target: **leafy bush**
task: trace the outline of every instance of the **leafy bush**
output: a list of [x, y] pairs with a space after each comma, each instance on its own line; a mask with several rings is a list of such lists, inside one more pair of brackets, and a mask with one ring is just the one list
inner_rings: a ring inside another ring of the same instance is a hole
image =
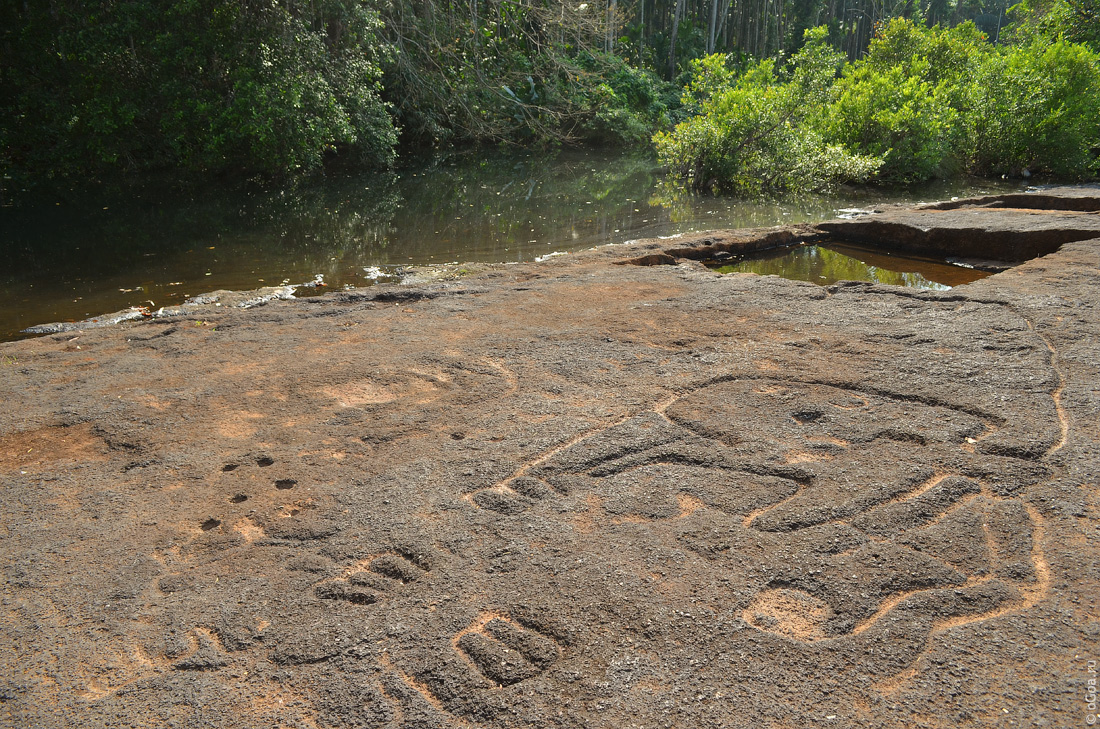
[[1012, 48], [989, 59], [982, 67], [970, 89], [972, 113], [969, 122], [973, 170], [985, 173], [1018, 174], [1023, 170], [1051, 172], [1062, 177], [1087, 178], [1100, 171], [1100, 65], [1100, 57], [1084, 46], [1061, 41], [1049, 45], [1042, 41], [1035, 41], [1028, 45]]
[[1009, 9], [1014, 22], [1007, 35], [1016, 40], [1016, 45], [1026, 46], [1035, 41], [1052, 42], [1062, 40], [1085, 45], [1095, 52], [1100, 54], [1100, 0], [1024, 0]]
[[[868, 65], [856, 65], [838, 85], [839, 96], [826, 115], [826, 134], [831, 141], [861, 153], [883, 158], [878, 180], [907, 183], [942, 176], [953, 167], [954, 135], [959, 113], [944, 99], [950, 93], [943, 83], [935, 86], [916, 75], [908, 75], [899, 65], [880, 73]], [[926, 60], [916, 66], [928, 65]]]
[[952, 29], [923, 28], [906, 19], [893, 19], [872, 42], [866, 57], [848, 66], [836, 86], [837, 100], [828, 108], [822, 125], [829, 140], [854, 151], [883, 158], [877, 179], [884, 182], [907, 183], [948, 176], [963, 168], [965, 141], [962, 120], [968, 112], [966, 87], [991, 48], [970, 22]]
[[953, 86], [966, 81], [981, 58], [992, 52], [992, 48], [971, 21], [951, 28], [924, 27], [904, 18], [894, 18], [883, 26], [872, 40], [865, 57], [855, 65], [866, 66], [880, 72], [893, 68], [902, 68], [908, 76], [915, 76], [935, 85], [943, 83]]
[[1100, 60], [1089, 48], [1063, 40], [1034, 39], [1024, 46], [994, 47], [969, 22], [952, 29], [926, 28], [898, 18], [881, 28], [864, 59], [846, 65], [840, 79], [834, 77], [840, 59], [826, 47], [824, 28], [807, 31], [807, 41], [786, 73], [779, 73], [771, 61], [761, 62], [740, 75], [716, 56], [696, 63], [693, 79], [686, 89], [685, 101], [696, 115], [655, 140], [660, 158], [695, 188], [755, 192], [770, 189], [815, 188], [846, 179], [905, 184], [962, 172], [1021, 174], [1025, 170], [1050, 172], [1064, 177], [1087, 178], [1100, 172]]
[[569, 101], [579, 122], [576, 134], [585, 141], [620, 143], [642, 143], [648, 140], [656, 130], [669, 128], [680, 106], [675, 86], [660, 79], [651, 71], [631, 66], [619, 57], [605, 53], [587, 53], [578, 58], [577, 64], [581, 72], [568, 90]]
[[734, 76], [721, 56], [712, 56], [695, 63], [695, 72], [684, 101], [697, 107], [698, 115], [678, 125], [673, 132], [657, 134], [654, 139], [660, 160], [696, 189], [750, 193], [789, 189], [800, 190], [819, 189], [841, 181], [865, 181], [881, 163], [875, 156], [852, 154], [839, 145], [831, 144], [808, 121], [830, 95], [833, 76], [842, 59], [825, 44], [825, 29], [807, 31], [807, 43], [793, 58], [790, 70], [781, 79], [772, 60], [762, 61], [740, 76]]

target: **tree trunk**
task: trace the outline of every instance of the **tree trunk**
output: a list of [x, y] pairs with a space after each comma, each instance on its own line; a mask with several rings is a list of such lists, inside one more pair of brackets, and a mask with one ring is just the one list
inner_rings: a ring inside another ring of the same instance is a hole
[[617, 4], [617, 0], [609, 0], [607, 20], [606, 45], [606, 50], [609, 54], [614, 52], [616, 22]]
[[674, 10], [670, 39], [669, 64], [669, 80], [675, 79], [676, 73], [676, 44], [679, 27], [683, 12], [685, 0], [677, 0]]
[[717, 34], [718, 8], [719, 0], [711, 0], [710, 16], [708, 28], [708, 34], [706, 48], [706, 55], [714, 54], [716, 35]]
[[783, 32], [782, 28], [783, 8], [783, 0], [776, 0], [776, 4], [775, 8], [776, 12], [776, 58], [779, 59], [783, 44]]
[[[716, 39], [715, 43], [717, 43], [717, 37], [721, 36], [723, 49], [728, 51], [728, 17], [730, 12], [731, 0], [723, 0], [722, 4], [722, 8], [719, 12], [718, 25], [716, 32]], [[712, 49], [712, 53], [716, 49]]]

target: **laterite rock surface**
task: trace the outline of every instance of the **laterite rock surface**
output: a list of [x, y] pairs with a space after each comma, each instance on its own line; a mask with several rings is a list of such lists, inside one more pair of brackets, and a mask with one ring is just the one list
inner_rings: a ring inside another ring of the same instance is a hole
[[[1087, 661], [1098, 659], [1097, 580], [1100, 449], [1100, 236], [1055, 244], [1055, 251], [973, 284], [938, 293], [848, 282], [828, 287], [752, 275], [718, 275], [684, 256], [685, 249], [805, 235], [799, 229], [641, 242], [453, 278], [443, 269], [424, 281], [237, 308], [229, 306], [0, 345], [0, 596], [0, 725], [15, 727], [647, 728], [1084, 726]], [[1045, 218], [1042, 231], [1097, 228], [1097, 213], [1078, 202]], [[975, 216], [975, 228], [1039, 211], [983, 206], [907, 214]]]

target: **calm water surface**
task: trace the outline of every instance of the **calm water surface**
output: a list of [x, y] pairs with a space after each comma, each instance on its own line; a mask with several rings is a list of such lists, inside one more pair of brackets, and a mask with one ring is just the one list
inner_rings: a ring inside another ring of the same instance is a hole
[[303, 283], [320, 274], [331, 288], [367, 285], [401, 267], [456, 261], [502, 262], [531, 260], [539, 256], [639, 238], [721, 228], [764, 226], [834, 218], [842, 210], [889, 202], [924, 201], [1018, 189], [1018, 184], [966, 181], [906, 191], [865, 190], [765, 201], [662, 194], [659, 169], [651, 157], [575, 150], [555, 155], [485, 153], [456, 155], [385, 174], [332, 177], [284, 190], [143, 190], [111, 193], [71, 191], [0, 209], [0, 340], [18, 338], [20, 329], [45, 322], [81, 319], [137, 305], [158, 307], [182, 302], [186, 297], [217, 289], [249, 289], [286, 282]]
[[941, 260], [896, 254], [835, 242], [813, 245], [803, 245], [764, 256], [746, 257], [714, 267], [720, 273], [753, 273], [761, 275], [776, 275], [826, 286], [843, 280], [872, 282], [912, 288], [943, 290], [982, 279], [993, 273], [945, 263]]

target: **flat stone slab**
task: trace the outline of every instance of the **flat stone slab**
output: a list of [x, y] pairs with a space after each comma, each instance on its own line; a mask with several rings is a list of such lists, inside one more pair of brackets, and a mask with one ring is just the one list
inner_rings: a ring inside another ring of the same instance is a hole
[[1100, 212], [1089, 212], [996, 207], [980, 208], [953, 208], [947, 209], [927, 209], [892, 211], [818, 225], [817, 229], [841, 239], [864, 244], [887, 245], [898, 250], [934, 256], [1012, 261], [1022, 261], [1053, 252], [1066, 242], [1091, 239], [1100, 236]]
[[[849, 282], [827, 287], [744, 274], [719, 275], [691, 260], [719, 248], [780, 245], [821, 230], [802, 228], [632, 243], [526, 265], [437, 269], [418, 283], [174, 314], [0, 345], [0, 552], [4, 573], [0, 678], [0, 725], [24, 727], [695, 727], [1078, 726], [1086, 722], [1085, 691], [1097, 658], [1097, 476], [1100, 472], [1100, 240], [1081, 240], [974, 284], [936, 293]], [[1042, 230], [1060, 230], [1060, 214], [1034, 216]], [[955, 216], [1005, 214], [970, 208]]]
[[950, 209], [983, 207], [1002, 208], [1057, 210], [1088, 212], [1100, 212], [1100, 184], [1093, 183], [1084, 185], [1043, 187], [1029, 190], [1025, 192], [1002, 194], [970, 199], [958, 199], [921, 206], [924, 209]]

